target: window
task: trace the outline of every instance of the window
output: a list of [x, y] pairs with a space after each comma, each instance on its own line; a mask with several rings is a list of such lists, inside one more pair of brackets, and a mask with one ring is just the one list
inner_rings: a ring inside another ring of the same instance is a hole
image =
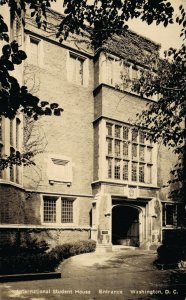
[[138, 79], [138, 69], [134, 67], [132, 69], [132, 80], [134, 80]]
[[146, 174], [146, 182], [150, 184], [151, 182], [152, 184], [152, 166], [151, 165], [147, 165]]
[[43, 222], [46, 223], [59, 223], [57, 224], [66, 223], [71, 223], [71, 225], [74, 221], [74, 212], [73, 214], [74, 206], [74, 199], [54, 196], [43, 196]]
[[120, 157], [120, 151], [121, 147], [120, 149], [120, 143], [122, 143], [118, 140], [115, 140], [115, 155], [116, 157]]
[[139, 182], [144, 182], [145, 167], [145, 165], [143, 164], [139, 164]]
[[[20, 124], [21, 126], [21, 114], [17, 114], [16, 118], [12, 119], [4, 118], [5, 117], [0, 117], [0, 157], [9, 156], [19, 155], [19, 151], [21, 146], [21, 133], [22, 135]], [[4, 172], [2, 168], [0, 171], [0, 178], [4, 180], [6, 175], [6, 179], [19, 184], [21, 180], [21, 166], [20, 166], [13, 164], [14, 165], [8, 167]], [[6, 135], [5, 137], [5, 133], [9, 133]]]
[[[10, 120], [10, 155], [12, 155], [12, 156], [19, 153], [20, 145], [20, 127], [21, 123], [20, 119], [16, 117], [17, 118], [11, 119]], [[18, 183], [20, 183], [20, 166], [16, 165], [12, 165], [11, 167], [10, 165], [10, 181]]]
[[123, 138], [124, 140], [128, 140], [129, 136], [129, 128], [127, 127], [123, 127]]
[[45, 197], [43, 200], [44, 204], [43, 206], [44, 212], [44, 216], [43, 218], [44, 222], [55, 223], [56, 221], [56, 199], [51, 197]]
[[[15, 171], [15, 166], [13, 165], [11, 166], [10, 167], [10, 181], [14, 181], [15, 174], [14, 169]], [[10, 150], [10, 156], [13, 156], [15, 153], [14, 149], [12, 147]]]
[[139, 131], [135, 128], [119, 124], [119, 122], [116, 123], [112, 121], [108, 121], [110, 122], [106, 122], [106, 139], [105, 139], [107, 147], [105, 152], [107, 163], [107, 171], [105, 174], [107, 179], [125, 180], [142, 183], [151, 184], [153, 183], [152, 172], [154, 172], [153, 146], [146, 137], [146, 132]]
[[120, 179], [120, 160], [115, 159], [114, 174], [115, 179]]
[[128, 180], [128, 163], [129, 165], [128, 161], [124, 161], [123, 164], [123, 180]]
[[14, 119], [10, 119], [10, 145], [13, 146], [14, 146]]
[[108, 155], [112, 155], [112, 139], [111, 138], [107, 138], [107, 143]]
[[110, 57], [108, 57], [107, 62], [107, 68], [108, 84], [109, 84], [113, 85], [114, 83], [114, 60]]
[[73, 223], [73, 201], [69, 201], [68, 199], [61, 199], [61, 222], [64, 223]]
[[129, 142], [125, 141], [123, 143], [123, 155], [124, 157], [128, 157], [128, 143]]
[[19, 143], [20, 139], [20, 123], [21, 123], [19, 119], [17, 117], [16, 120], [16, 148], [19, 149], [20, 147], [20, 141]]
[[115, 125], [115, 136], [116, 138], [120, 138], [121, 134], [121, 126]]
[[107, 158], [108, 171], [107, 174], [108, 178], [112, 178], [112, 159], [111, 158]]
[[48, 160], [48, 166], [47, 171], [49, 182], [60, 182], [71, 183], [72, 181], [72, 162], [70, 158], [65, 156], [57, 155], [57, 154], [55, 155], [49, 155]]
[[[0, 116], [0, 160], [2, 158], [3, 150], [3, 132], [2, 123], [2, 119]], [[0, 178], [1, 180], [3, 176], [3, 172], [1, 168], [1, 164], [0, 167]]]
[[140, 131], [139, 134], [139, 142], [140, 144], [144, 144], [145, 142], [145, 135], [146, 137], [145, 133]]
[[123, 84], [122, 88], [123, 90], [127, 88], [129, 84], [130, 80], [130, 65], [124, 64], [123, 63], [123, 67], [121, 72], [122, 86]]
[[132, 140], [133, 142], [137, 142], [138, 134], [138, 132], [136, 128], [133, 128], [132, 131]]
[[136, 160], [137, 159], [137, 155], [138, 145], [134, 144], [132, 144], [132, 159]]
[[68, 58], [67, 65], [67, 74], [68, 80], [72, 83], [79, 85], [87, 86], [88, 84], [88, 73], [89, 75], [88, 68], [88, 60], [87, 58], [75, 53], [71, 53], [70, 51]]
[[2, 118], [0, 116], [0, 142], [2, 142], [3, 129], [2, 128]]
[[132, 166], [132, 181], [137, 181], [137, 163], [134, 163], [133, 161]]
[[163, 203], [163, 226], [172, 226], [177, 225], [177, 205], [175, 204]]
[[151, 163], [152, 161], [152, 147], [147, 147], [147, 151], [146, 158], [148, 163]]
[[112, 124], [107, 123], [106, 125], [107, 133], [108, 136], [112, 136], [112, 126], [113, 128]]
[[144, 161], [145, 157], [145, 146], [141, 146], [140, 144], [139, 149], [139, 159], [140, 161]]
[[[0, 166], [0, 179], [4, 178], [3, 177], [3, 172], [1, 167], [1, 163]], [[0, 160], [2, 157], [2, 153], [3, 147], [0, 143]]]
[[105, 83], [117, 87], [124, 90], [127, 86], [129, 81], [129, 70], [130, 66], [127, 64], [121, 59], [112, 55], [107, 55], [106, 60], [105, 77]]

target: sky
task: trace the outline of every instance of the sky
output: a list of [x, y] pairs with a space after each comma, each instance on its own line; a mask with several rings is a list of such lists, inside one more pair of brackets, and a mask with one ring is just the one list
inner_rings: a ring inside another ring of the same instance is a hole
[[[134, 19], [136, 20], [131, 20], [126, 24], [128, 24], [130, 29], [160, 44], [161, 48], [160, 52], [162, 56], [164, 51], [171, 47], [177, 48], [183, 43], [183, 39], [181, 38], [180, 37], [180, 27], [177, 23], [173, 24], [169, 24], [166, 28], [162, 24], [158, 25], [152, 24], [150, 26], [138, 19]], [[174, 8], [175, 10], [175, 16], [179, 11], [178, 7], [182, 4], [186, 10], [186, 0], [169, 0]], [[61, 11], [62, 4], [62, 0], [57, 0], [57, 2], [52, 4], [52, 8], [56, 10], [57, 11]], [[94, 0], [89, 0], [92, 1]]]

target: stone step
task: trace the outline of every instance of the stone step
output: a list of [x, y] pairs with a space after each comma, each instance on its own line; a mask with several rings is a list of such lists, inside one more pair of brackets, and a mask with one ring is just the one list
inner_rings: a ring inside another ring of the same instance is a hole
[[136, 250], [140, 248], [132, 246], [119, 245], [115, 245], [113, 246], [112, 247], [112, 251], [116, 251], [127, 250]]

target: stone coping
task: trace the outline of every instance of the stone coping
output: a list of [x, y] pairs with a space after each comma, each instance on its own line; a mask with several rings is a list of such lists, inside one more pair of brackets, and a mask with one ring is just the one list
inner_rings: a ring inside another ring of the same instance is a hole
[[56, 279], [61, 278], [61, 273], [59, 272], [46, 272], [44, 273], [36, 273], [20, 274], [2, 275], [0, 275], [0, 282], [3, 283], [8, 282], [25, 281], [39, 280], [48, 279]]

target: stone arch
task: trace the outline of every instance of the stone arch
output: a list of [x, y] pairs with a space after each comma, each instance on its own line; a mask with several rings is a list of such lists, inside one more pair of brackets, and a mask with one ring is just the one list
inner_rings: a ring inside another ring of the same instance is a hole
[[142, 208], [139, 207], [135, 205], [125, 204], [117, 204], [112, 207], [112, 244], [115, 245], [122, 245], [139, 247], [141, 238], [140, 236], [141, 232], [141, 227], [142, 211], [143, 213]]

